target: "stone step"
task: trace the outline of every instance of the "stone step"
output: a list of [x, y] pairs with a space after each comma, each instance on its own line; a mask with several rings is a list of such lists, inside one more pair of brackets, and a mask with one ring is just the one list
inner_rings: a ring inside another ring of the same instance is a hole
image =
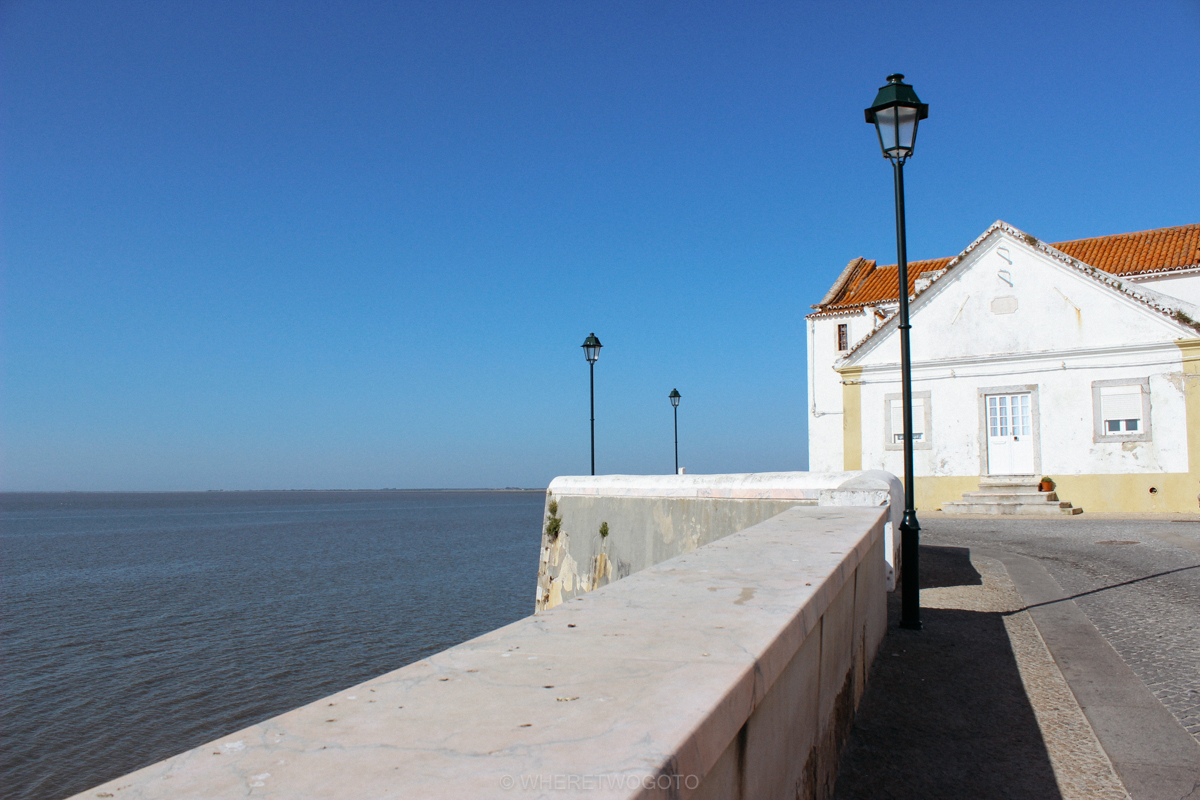
[[984, 475], [980, 476], [980, 483], [1036, 483], [1040, 481], [1040, 477], [1035, 475], [1028, 474], [1008, 475], [997, 475]]
[[1021, 490], [1013, 491], [995, 489], [991, 491], [965, 492], [962, 497], [965, 501], [982, 502], [1012, 502], [1035, 503], [1046, 501], [1059, 501], [1056, 491], [1046, 492]]
[[993, 488], [1018, 488], [1036, 490], [1040, 484], [1039, 480], [1026, 477], [984, 477], [980, 479], [980, 489]]
[[1073, 515], [1082, 513], [1084, 509], [1072, 507], [1071, 503], [1063, 501], [1053, 502], [973, 502], [965, 501], [951, 501], [943, 503], [942, 512], [949, 514], [1023, 515], [1035, 516], [1040, 515]]
[[1040, 515], [1044, 516], [1073, 515], [1082, 513], [1082, 509], [1072, 507], [1072, 503], [1060, 500], [1055, 491], [1044, 492], [1039, 490], [1040, 481], [1036, 476], [1022, 475], [990, 475], [981, 477], [978, 491], [964, 493], [961, 501], [951, 501], [942, 504], [942, 510], [948, 514], [1027, 515]]

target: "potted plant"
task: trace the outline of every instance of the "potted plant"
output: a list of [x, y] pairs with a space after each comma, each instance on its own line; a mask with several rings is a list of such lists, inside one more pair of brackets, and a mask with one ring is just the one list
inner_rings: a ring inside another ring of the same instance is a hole
[[1039, 491], [1046, 492], [1054, 491], [1055, 485], [1053, 480], [1048, 476], [1042, 476], [1039, 485]]

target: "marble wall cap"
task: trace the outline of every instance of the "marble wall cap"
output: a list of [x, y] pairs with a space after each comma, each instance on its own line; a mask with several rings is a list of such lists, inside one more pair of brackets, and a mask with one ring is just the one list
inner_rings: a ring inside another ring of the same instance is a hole
[[548, 492], [562, 496], [690, 497], [736, 499], [780, 499], [817, 500], [821, 490], [834, 490], [852, 482], [865, 486], [864, 482], [871, 483], [875, 488], [887, 491], [895, 477], [884, 471], [798, 472], [721, 474], [560, 476], [549, 483]]

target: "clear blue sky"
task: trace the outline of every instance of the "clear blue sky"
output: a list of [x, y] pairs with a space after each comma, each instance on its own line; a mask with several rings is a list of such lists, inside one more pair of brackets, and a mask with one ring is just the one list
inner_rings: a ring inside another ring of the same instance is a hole
[[804, 315], [853, 256], [895, 261], [891, 173], [861, 112], [889, 72], [903, 71], [931, 110], [907, 173], [910, 259], [956, 254], [999, 217], [1049, 242], [1200, 221], [1200, 4], [1194, 0], [1053, 3], [635, 2], [160, 2], [5, 0], [0, 7], [0, 257], [2, 261], [2, 488], [48, 490], [544, 486], [553, 476], [588, 471], [588, 376], [580, 345], [591, 330], [606, 344], [596, 370], [598, 472], [663, 473], [673, 470], [670, 389], [680, 389], [680, 461], [695, 473], [806, 468]]

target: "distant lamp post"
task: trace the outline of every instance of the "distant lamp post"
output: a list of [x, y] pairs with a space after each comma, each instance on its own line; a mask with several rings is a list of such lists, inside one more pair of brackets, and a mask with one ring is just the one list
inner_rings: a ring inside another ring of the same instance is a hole
[[880, 88], [872, 106], [864, 111], [867, 122], [875, 125], [884, 157], [891, 161], [894, 171], [897, 240], [902, 392], [905, 507], [901, 530], [902, 607], [900, 624], [901, 628], [920, 629], [919, 568], [919, 528], [914, 501], [912, 395], [909, 332], [909, 287], [907, 273], [903, 173], [903, 164], [913, 153], [918, 123], [928, 117], [928, 105], [920, 102], [912, 87], [904, 82], [902, 73], [887, 76], [888, 84]]
[[593, 332], [587, 338], [582, 346], [586, 359], [589, 364], [589, 385], [591, 420], [591, 474], [595, 476], [595, 445], [594, 424], [595, 420], [594, 413], [594, 364], [598, 360], [600, 351], [603, 345]]
[[677, 389], [673, 389], [669, 395], [669, 399], [673, 408], [674, 418], [675, 444], [675, 474], [679, 474], [678, 443], [678, 435], [677, 410], [682, 396], [678, 393]]

